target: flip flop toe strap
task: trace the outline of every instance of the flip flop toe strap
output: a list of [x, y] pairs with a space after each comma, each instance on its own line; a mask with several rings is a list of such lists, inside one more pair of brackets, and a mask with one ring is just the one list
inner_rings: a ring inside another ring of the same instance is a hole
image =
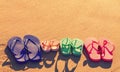
[[90, 49], [89, 53], [91, 53], [93, 49], [97, 51], [98, 55], [100, 53], [99, 50], [94, 47], [94, 43], [97, 44], [99, 43], [95, 41], [91, 41], [93, 42], [89, 44], [86, 48], [89, 48], [92, 44], [92, 48]]
[[18, 58], [15, 58], [18, 60], [24, 57], [25, 62], [26, 60], [27, 56], [26, 58], [27, 53], [25, 47], [21, 52], [20, 54], [22, 55]]

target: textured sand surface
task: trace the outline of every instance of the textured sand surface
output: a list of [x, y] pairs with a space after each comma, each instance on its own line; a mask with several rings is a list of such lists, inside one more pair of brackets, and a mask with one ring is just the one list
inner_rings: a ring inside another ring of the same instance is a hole
[[[57, 72], [57, 70], [61, 72], [64, 70], [68, 71], [83, 72], [120, 72], [120, 37], [120, 1], [118, 0], [0, 0], [0, 72], [16, 72], [14, 71], [23, 72], [21, 71], [29, 72]], [[18, 36], [22, 37], [27, 34], [31, 34], [36, 36], [40, 38], [40, 40], [47, 40], [54, 39], [54, 38], [59, 40], [62, 38], [67, 37], [74, 38], [78, 37], [84, 41], [87, 37], [95, 37], [99, 39], [101, 37], [105, 37], [111, 40], [115, 44], [116, 48], [114, 52], [114, 56], [112, 64], [103, 62], [102, 61], [97, 63], [93, 62], [91, 62], [86, 58], [84, 54], [79, 58], [71, 56], [69, 57], [65, 57], [58, 53], [59, 52], [55, 53], [54, 52], [47, 54], [43, 54], [43, 56], [44, 60], [42, 62], [34, 63], [29, 62], [25, 64], [17, 64], [12, 57], [8, 50], [6, 50], [6, 45], [8, 40], [13, 36]]]

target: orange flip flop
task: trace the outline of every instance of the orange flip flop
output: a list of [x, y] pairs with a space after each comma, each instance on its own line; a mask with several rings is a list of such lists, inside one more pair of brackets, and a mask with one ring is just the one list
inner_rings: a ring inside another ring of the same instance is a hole
[[50, 52], [51, 50], [54, 51], [58, 51], [59, 49], [59, 43], [60, 45], [59, 41], [58, 41], [54, 39], [49, 41], [48, 40], [44, 41], [41, 42], [41, 46], [43, 51], [46, 52]]
[[101, 56], [100, 53], [98, 40], [95, 38], [88, 38], [87, 40], [86, 38], [85, 44], [84, 42], [85, 48], [88, 54], [90, 59], [93, 61], [100, 61], [101, 60]]
[[50, 45], [50, 41], [49, 41], [45, 40], [47, 41], [42, 41], [41, 43], [41, 47], [44, 52], [50, 52], [51, 48]]
[[59, 41], [54, 39], [54, 40], [49, 41], [52, 43], [50, 43], [51, 47], [51, 50], [54, 51], [58, 51], [59, 50], [60, 42]]
[[112, 61], [113, 57], [113, 52], [115, 48], [114, 44], [109, 40], [108, 40], [104, 38], [105, 39], [100, 39], [99, 42], [99, 44], [102, 50], [102, 55], [101, 56], [102, 60], [107, 61]]

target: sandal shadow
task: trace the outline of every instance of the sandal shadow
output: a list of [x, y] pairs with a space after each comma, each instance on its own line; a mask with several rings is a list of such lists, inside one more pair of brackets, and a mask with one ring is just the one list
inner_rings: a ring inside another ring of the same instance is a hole
[[1, 65], [4, 66], [10, 66], [10, 68], [16, 70], [14, 71], [24, 70], [25, 66], [26, 63], [21, 63], [17, 62], [14, 56], [8, 47], [6, 47], [5, 50], [6, 51], [4, 51], [8, 58], [7, 57], [6, 61], [3, 61], [5, 62]]
[[50, 52], [48, 53], [42, 52], [42, 57], [43, 61], [42, 59], [44, 65], [45, 65], [46, 68], [48, 68], [52, 66], [54, 64], [55, 60], [56, 59], [54, 59], [57, 53], [58, 52]]
[[[61, 52], [59, 52], [59, 55], [55, 65], [55, 72], [74, 72], [77, 66], [81, 56], [77, 57], [73, 55], [69, 55], [65, 56], [66, 55], [61, 54]], [[74, 63], [75, 65], [71, 67], [71, 69], [68, 68], [69, 64], [69, 61], [67, 60], [71, 59]], [[59, 64], [59, 62], [60, 62], [60, 63]], [[61, 64], [61, 62], [62, 62], [62, 63]]]

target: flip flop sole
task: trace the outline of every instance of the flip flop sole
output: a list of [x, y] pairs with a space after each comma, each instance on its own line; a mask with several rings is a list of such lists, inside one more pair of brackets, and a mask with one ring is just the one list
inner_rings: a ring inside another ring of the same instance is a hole
[[51, 50], [54, 51], [58, 51], [60, 46], [60, 42], [58, 40], [54, 39], [50, 41], [51, 43], [50, 42], [51, 48]]
[[43, 51], [47, 53], [50, 52], [51, 48], [50, 45], [50, 41], [46, 40], [47, 41], [42, 41], [41, 43], [41, 47]]
[[86, 50], [89, 56], [90, 60], [95, 61], [100, 61], [101, 60], [101, 56], [99, 52], [99, 46], [98, 42], [96, 38], [89, 38], [87, 39], [86, 39], [84, 43], [85, 47]]
[[39, 60], [41, 60], [41, 54], [40, 43], [38, 38], [32, 35], [25, 35], [24, 38], [24, 42], [25, 46], [28, 51], [28, 55], [30, 60], [34, 61]]
[[65, 38], [60, 41], [61, 53], [64, 55], [70, 55], [71, 53], [71, 39], [69, 38]]
[[24, 62], [28, 61], [28, 56], [25, 55], [27, 54], [24, 47], [24, 44], [21, 38], [19, 37], [12, 37], [8, 42], [8, 47], [11, 51], [13, 54], [16, 60], [16, 61], [20, 62]]
[[101, 38], [99, 41], [100, 46], [102, 49], [102, 56], [101, 54], [102, 60], [107, 61], [112, 61], [113, 59], [113, 52], [115, 48], [114, 44], [109, 40], [105, 38]]
[[78, 56], [80, 56], [82, 54], [83, 46], [83, 41], [79, 39], [76, 38], [72, 40], [72, 51], [73, 55]]

